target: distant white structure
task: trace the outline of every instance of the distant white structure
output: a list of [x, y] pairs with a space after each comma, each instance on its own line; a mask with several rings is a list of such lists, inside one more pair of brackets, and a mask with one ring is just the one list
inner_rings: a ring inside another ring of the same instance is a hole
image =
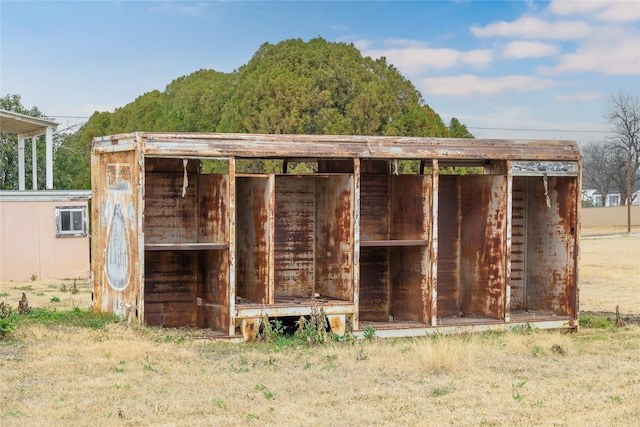
[[[592, 189], [582, 189], [582, 198], [583, 202], [591, 202], [594, 207], [610, 207], [623, 205], [623, 201], [626, 196], [623, 197], [620, 193], [607, 193], [603, 201], [602, 194], [598, 190]], [[632, 200], [631, 205], [640, 205], [640, 190], [631, 194]]]
[[17, 134], [18, 140], [19, 191], [25, 191], [25, 141], [30, 138], [32, 145], [32, 167], [33, 175], [32, 189], [37, 191], [37, 164], [36, 141], [38, 136], [45, 135], [46, 166], [46, 190], [53, 189], [53, 132], [57, 129], [58, 123], [51, 121], [0, 109], [0, 130], [3, 132]]

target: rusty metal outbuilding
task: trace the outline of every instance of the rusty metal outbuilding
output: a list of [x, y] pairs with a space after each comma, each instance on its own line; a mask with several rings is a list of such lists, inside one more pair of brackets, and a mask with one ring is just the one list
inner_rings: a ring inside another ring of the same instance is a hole
[[[147, 325], [206, 328], [210, 336], [252, 340], [264, 318], [310, 316], [316, 309], [325, 312], [333, 332], [361, 334], [366, 327], [375, 328], [377, 336], [403, 336], [502, 329], [524, 324], [539, 328], [576, 328], [578, 324], [578, 264], [581, 156], [575, 142], [391, 137], [182, 133], [133, 133], [94, 138], [92, 153], [93, 219], [92, 260], [95, 311], [112, 312]], [[278, 165], [278, 173], [252, 173], [247, 165], [259, 158]], [[309, 174], [292, 172], [293, 166], [303, 161]]]

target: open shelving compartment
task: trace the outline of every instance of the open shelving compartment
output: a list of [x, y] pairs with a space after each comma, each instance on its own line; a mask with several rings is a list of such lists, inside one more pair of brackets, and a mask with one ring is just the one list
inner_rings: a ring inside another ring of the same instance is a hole
[[194, 326], [211, 329], [226, 334], [229, 320], [229, 278], [228, 263], [229, 235], [228, 215], [229, 197], [229, 174], [201, 174], [199, 160], [146, 158], [144, 173], [145, 192], [144, 205], [144, 311], [146, 324], [170, 327]]
[[252, 334], [247, 328], [255, 328], [262, 317], [298, 317], [311, 315], [312, 311], [322, 309], [334, 330], [343, 333], [350, 322], [354, 309], [353, 287], [354, 279], [353, 247], [354, 235], [354, 178], [352, 173], [317, 173], [240, 174], [236, 175], [236, 314], [236, 334]]
[[392, 170], [393, 160], [363, 160], [361, 164], [360, 185], [360, 249], [359, 260], [360, 276], [359, 299], [359, 328], [372, 327], [377, 329], [392, 328], [431, 324], [431, 310], [430, 304], [431, 282], [431, 250], [433, 182], [431, 174], [395, 174]]
[[[478, 164], [471, 162], [441, 162], [438, 189], [438, 254], [437, 277], [437, 326], [445, 326], [505, 322], [506, 288], [508, 279], [507, 264], [508, 180], [505, 162], [482, 162]], [[447, 167], [448, 172], [444, 173], [441, 167]]]
[[577, 315], [575, 302], [577, 298], [576, 271], [576, 250], [579, 231], [577, 217], [576, 194], [580, 194], [578, 174], [554, 174], [553, 170], [533, 174], [529, 171], [523, 171], [516, 167], [513, 178], [511, 279], [510, 300], [510, 321], [515, 322], [527, 322], [566, 319], [573, 319]]

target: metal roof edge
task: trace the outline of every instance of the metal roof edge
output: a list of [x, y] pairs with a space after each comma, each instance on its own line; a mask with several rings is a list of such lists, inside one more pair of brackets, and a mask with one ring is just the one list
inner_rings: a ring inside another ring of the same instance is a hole
[[92, 198], [92, 190], [46, 190], [42, 191], [30, 190], [24, 191], [2, 190], [0, 192], [0, 202], [15, 202], [19, 201], [24, 202], [47, 201], [86, 201]]
[[31, 116], [2, 109], [0, 109], [0, 117], [8, 118], [17, 120], [23, 122], [27, 122], [36, 125], [46, 127], [50, 126], [57, 127], [59, 123], [49, 120], [41, 118]]

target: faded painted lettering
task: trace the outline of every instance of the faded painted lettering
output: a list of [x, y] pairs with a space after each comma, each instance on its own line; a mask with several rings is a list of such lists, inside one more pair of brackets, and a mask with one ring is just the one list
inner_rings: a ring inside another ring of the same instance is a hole
[[107, 164], [107, 189], [110, 191], [131, 193], [131, 167], [127, 164]]
[[105, 269], [106, 267], [107, 276], [110, 286], [117, 290], [122, 290], [126, 288], [129, 282], [130, 268], [129, 263], [130, 249], [125, 217], [120, 204], [116, 203], [112, 214], [110, 230], [107, 245], [106, 262]]

